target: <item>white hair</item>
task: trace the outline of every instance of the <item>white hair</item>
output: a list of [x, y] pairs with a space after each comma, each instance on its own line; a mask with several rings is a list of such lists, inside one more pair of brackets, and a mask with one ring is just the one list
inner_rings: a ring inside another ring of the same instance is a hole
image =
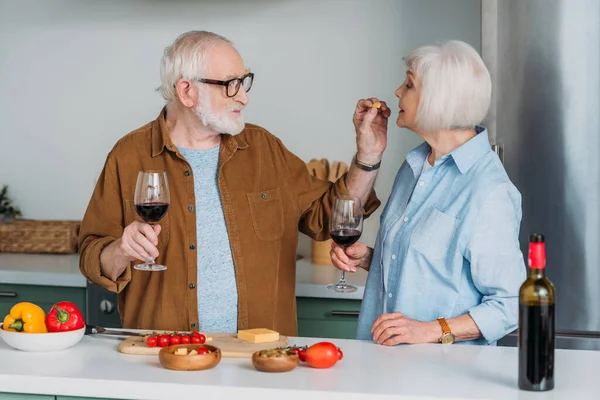
[[165, 48], [160, 67], [161, 86], [158, 89], [168, 106], [177, 96], [175, 86], [176, 82], [180, 79], [190, 80], [201, 77], [206, 72], [206, 66], [205, 53], [214, 45], [220, 43], [225, 43], [233, 45], [231, 41], [220, 35], [206, 31], [191, 31], [182, 34], [168, 47]]
[[457, 129], [470, 129], [481, 123], [485, 119], [491, 103], [491, 94], [492, 86], [490, 74], [482, 59], [474, 48], [467, 43], [453, 40], [440, 46], [430, 45], [417, 48], [408, 54], [404, 59], [408, 68], [412, 69], [421, 84], [420, 100], [415, 120], [417, 127], [426, 131], [431, 131]]

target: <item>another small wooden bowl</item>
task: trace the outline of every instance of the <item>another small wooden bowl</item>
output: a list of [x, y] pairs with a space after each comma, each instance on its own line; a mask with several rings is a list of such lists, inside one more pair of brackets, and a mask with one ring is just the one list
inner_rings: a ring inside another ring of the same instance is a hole
[[298, 365], [299, 361], [298, 353], [288, 352], [284, 355], [278, 357], [272, 356], [265, 357], [260, 355], [262, 351], [258, 351], [252, 354], [252, 364], [258, 371], [265, 372], [287, 372], [293, 370]]
[[[221, 351], [216, 347], [205, 344], [182, 344], [178, 345], [173, 345], [162, 348], [159, 352], [159, 361], [163, 367], [171, 370], [192, 371], [210, 369], [218, 365], [221, 359]], [[176, 349], [185, 348], [189, 351], [192, 350], [197, 350], [204, 347], [211, 351], [207, 354], [189, 355], [179, 355], [175, 354]]]

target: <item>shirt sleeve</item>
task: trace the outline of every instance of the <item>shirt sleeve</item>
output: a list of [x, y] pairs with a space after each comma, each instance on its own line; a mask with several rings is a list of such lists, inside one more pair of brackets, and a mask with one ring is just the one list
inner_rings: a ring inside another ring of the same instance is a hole
[[[348, 190], [345, 181], [347, 173], [343, 174], [335, 183], [315, 178], [309, 172], [305, 162], [285, 148], [279, 139], [276, 139], [289, 178], [288, 182], [295, 195], [301, 217], [299, 224], [299, 231], [318, 241], [329, 240], [329, 218], [336, 196], [341, 195], [348, 195]], [[363, 206], [363, 215], [366, 219], [380, 206], [381, 202], [377, 197], [373, 188], [367, 201]]]
[[124, 215], [123, 205], [120, 193], [115, 159], [109, 154], [98, 180], [80, 227], [79, 237], [80, 271], [90, 281], [112, 292], [121, 292], [131, 279], [131, 271], [129, 266], [115, 282], [101, 274], [100, 255], [103, 249], [114, 241], [122, 236]]
[[498, 186], [488, 194], [481, 207], [476, 218], [474, 230], [465, 253], [470, 265], [472, 278], [475, 286], [482, 294], [482, 302], [468, 311], [487, 342], [495, 342], [518, 327], [518, 312], [519, 290], [526, 277], [526, 270], [518, 239], [521, 220], [521, 198], [519, 192], [510, 183]]

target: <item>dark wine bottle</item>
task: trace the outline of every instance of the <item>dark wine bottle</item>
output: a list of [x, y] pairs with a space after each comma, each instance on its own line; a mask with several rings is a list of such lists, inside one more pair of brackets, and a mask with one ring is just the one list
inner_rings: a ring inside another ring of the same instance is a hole
[[519, 295], [519, 315], [518, 346], [519, 360], [518, 381], [519, 389], [530, 391], [546, 391], [554, 389], [555, 318], [555, 290], [553, 285], [546, 276], [545, 271], [546, 264], [545, 241], [544, 236], [540, 234], [533, 234], [530, 238], [528, 263], [529, 267], [529, 275], [520, 288]]

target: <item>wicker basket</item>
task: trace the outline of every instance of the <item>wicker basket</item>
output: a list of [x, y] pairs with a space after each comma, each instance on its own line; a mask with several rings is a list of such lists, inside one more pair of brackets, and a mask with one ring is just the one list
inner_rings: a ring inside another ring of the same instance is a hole
[[80, 225], [80, 221], [61, 221], [39, 220], [16, 220], [10, 223], [0, 223], [0, 252], [27, 253], [60, 253], [65, 254], [74, 253], [78, 252], [77, 241]]
[[320, 242], [312, 240], [311, 247], [311, 263], [319, 265], [333, 265], [330, 253], [333, 240], [329, 239], [330, 240]]

